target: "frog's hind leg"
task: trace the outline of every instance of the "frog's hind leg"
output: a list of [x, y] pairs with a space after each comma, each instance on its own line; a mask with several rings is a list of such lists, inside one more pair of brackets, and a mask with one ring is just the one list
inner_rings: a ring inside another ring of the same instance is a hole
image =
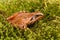
[[7, 18], [7, 20], [11, 20], [17, 16], [19, 14], [17, 13], [14, 14]]

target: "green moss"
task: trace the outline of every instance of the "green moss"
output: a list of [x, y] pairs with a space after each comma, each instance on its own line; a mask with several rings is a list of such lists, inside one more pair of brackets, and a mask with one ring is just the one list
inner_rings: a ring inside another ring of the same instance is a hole
[[[8, 0], [4, 1], [0, 0], [0, 40], [60, 40], [60, 0], [53, 1], [51, 0], [34, 0], [36, 1], [32, 0], [28, 1], [29, 0]], [[16, 12], [20, 11], [24, 11], [24, 10], [28, 12], [40, 11], [44, 14], [44, 18], [36, 22], [32, 25], [30, 25], [30, 28], [25, 31], [18, 29], [20, 28], [15, 28], [6, 21], [6, 18]]]

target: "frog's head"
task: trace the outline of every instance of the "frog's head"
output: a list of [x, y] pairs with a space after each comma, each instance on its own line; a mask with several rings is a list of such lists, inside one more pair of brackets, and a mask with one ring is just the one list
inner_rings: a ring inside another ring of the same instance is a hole
[[33, 13], [35, 14], [31, 17], [29, 25], [30, 24], [32, 24], [36, 21], [42, 18], [43, 18], [44, 15], [42, 13], [38, 12], [37, 13]]

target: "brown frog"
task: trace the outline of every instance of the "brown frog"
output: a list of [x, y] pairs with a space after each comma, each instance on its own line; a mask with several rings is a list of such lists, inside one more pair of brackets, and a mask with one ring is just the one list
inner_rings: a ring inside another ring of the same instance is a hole
[[30, 13], [26, 12], [18, 12], [16, 13], [15, 13], [11, 16], [7, 18], [8, 22], [15, 26], [19, 27], [21, 29], [26, 29], [28, 25], [32, 24], [36, 21], [42, 18], [43, 18], [43, 14], [39, 12], [34, 12]]

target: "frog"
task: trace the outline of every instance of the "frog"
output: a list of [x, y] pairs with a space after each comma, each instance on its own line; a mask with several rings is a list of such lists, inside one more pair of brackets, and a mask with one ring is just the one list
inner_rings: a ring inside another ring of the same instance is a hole
[[12, 25], [19, 28], [24, 30], [28, 28], [28, 25], [30, 25], [34, 23], [40, 19], [42, 19], [44, 15], [42, 14], [44, 13], [38, 12], [17, 12], [7, 18], [7, 21]]

